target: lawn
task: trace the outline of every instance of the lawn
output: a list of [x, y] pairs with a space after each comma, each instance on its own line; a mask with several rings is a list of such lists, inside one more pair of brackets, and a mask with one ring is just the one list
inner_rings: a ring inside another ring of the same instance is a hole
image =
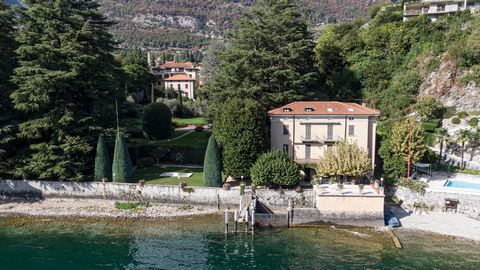
[[173, 120], [172, 121], [176, 123], [179, 126], [183, 126], [194, 125], [198, 126], [199, 125], [203, 125], [207, 123], [203, 117], [196, 117], [194, 118], [173, 118]]
[[[174, 131], [170, 139], [164, 140], [156, 140], [158, 141], [136, 138], [129, 139], [134, 145], [145, 145], [160, 146], [164, 145], [175, 146], [188, 146], [198, 148], [207, 148], [208, 140], [211, 135], [211, 131], [203, 131], [199, 132], [195, 131], [186, 131], [180, 130], [182, 131]], [[186, 136], [179, 137], [183, 135]]]
[[[203, 186], [203, 169], [186, 168], [182, 168], [163, 166], [156, 166], [154, 167], [144, 168], [135, 170], [134, 174], [132, 178], [135, 183], [143, 179], [145, 180], [147, 184], [172, 185], [177, 185], [181, 182], [185, 182], [189, 186]], [[164, 172], [172, 172], [195, 173], [189, 178], [164, 177], [160, 177], [160, 174]]]

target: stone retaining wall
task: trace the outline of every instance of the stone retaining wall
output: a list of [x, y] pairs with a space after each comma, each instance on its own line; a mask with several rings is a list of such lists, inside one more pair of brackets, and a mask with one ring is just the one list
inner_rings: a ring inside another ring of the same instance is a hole
[[14, 180], [0, 180], [0, 195], [4, 197], [37, 198], [53, 197], [68, 198], [90, 198], [120, 200], [146, 200], [160, 202], [183, 203], [193, 203], [213, 205], [238, 205], [240, 198], [238, 190], [231, 190], [227, 191], [220, 188], [196, 187], [191, 187], [194, 191], [188, 192], [183, 190], [176, 186], [147, 185], [141, 186], [136, 184], [90, 182], [68, 182], [46, 181]]
[[289, 200], [293, 200], [294, 206], [301, 207], [314, 207], [315, 195], [313, 189], [306, 189], [301, 192], [297, 192], [293, 190], [285, 190], [279, 191], [263, 189], [257, 189], [256, 193], [262, 201], [267, 202], [270, 206], [282, 207], [287, 208]]
[[480, 216], [480, 197], [479, 195], [445, 192], [431, 191], [427, 190], [424, 195], [422, 195], [407, 188], [401, 187], [399, 186], [390, 191], [388, 195], [394, 196], [403, 201], [402, 206], [408, 208], [413, 208], [415, 203], [421, 203], [429, 207], [434, 211], [444, 211], [445, 201], [446, 198], [452, 198], [459, 200], [457, 212], [475, 216]]

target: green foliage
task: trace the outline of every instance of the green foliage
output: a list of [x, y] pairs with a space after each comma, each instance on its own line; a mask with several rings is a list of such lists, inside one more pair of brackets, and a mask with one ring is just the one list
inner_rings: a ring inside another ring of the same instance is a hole
[[212, 135], [209, 139], [204, 161], [204, 182], [205, 186], [210, 187], [221, 187], [223, 182], [222, 179], [222, 160], [221, 151], [218, 145], [214, 135]]
[[188, 193], [193, 193], [195, 191], [194, 188], [189, 187], [186, 187], [182, 188], [182, 191]]
[[251, 169], [250, 176], [251, 174], [252, 183], [256, 185], [265, 185], [274, 184], [288, 186], [297, 185], [300, 180], [300, 166], [296, 163], [285, 153], [279, 150], [275, 150], [261, 155]]
[[457, 117], [455, 117], [451, 119], [451, 123], [457, 125], [461, 123], [461, 120]]
[[400, 178], [397, 183], [398, 185], [409, 189], [423, 195], [425, 193], [425, 189], [427, 186], [427, 184], [421, 181], [418, 181], [406, 178]]
[[153, 78], [148, 68], [137, 64], [127, 64], [121, 67], [124, 74], [124, 86], [126, 90], [131, 93], [135, 93], [140, 91], [144, 91], [147, 89], [150, 82]]
[[441, 102], [440, 102], [435, 98], [430, 96], [426, 96], [419, 101], [415, 104], [414, 109], [420, 116], [425, 118], [428, 119], [441, 119], [445, 110]]
[[11, 9], [0, 0], [0, 174], [10, 169], [9, 166], [5, 166], [7, 160], [11, 158], [16, 152], [15, 145], [18, 143], [15, 135], [18, 131], [18, 127], [16, 124], [16, 115], [13, 114], [13, 106], [9, 97], [13, 89], [13, 85], [10, 81], [13, 70], [16, 64], [15, 51], [17, 47], [14, 37], [16, 24], [14, 19], [14, 15]]
[[361, 148], [356, 144], [344, 140], [335, 144], [334, 147], [327, 148], [318, 164], [317, 171], [318, 175], [327, 177], [338, 176], [363, 176], [372, 169], [372, 164], [367, 151]]
[[446, 107], [445, 109], [445, 112], [443, 116], [446, 119], [453, 117], [456, 113], [456, 107], [454, 106], [450, 107]]
[[113, 39], [106, 29], [111, 25], [98, 10], [98, 3], [90, 1], [81, 0], [77, 1], [28, 1], [27, 8], [21, 9], [18, 14], [20, 27], [16, 36], [19, 47], [17, 51], [19, 63], [12, 81], [18, 86], [11, 94], [15, 109], [24, 114], [19, 125], [19, 137], [26, 140], [24, 154], [16, 164], [15, 172], [16, 176], [27, 175], [34, 178], [45, 179], [83, 180], [92, 174], [94, 157], [93, 150], [97, 136], [104, 128], [112, 125], [114, 117], [114, 107], [117, 87], [114, 78], [116, 70], [113, 55]]
[[132, 176], [133, 172], [132, 170], [133, 168], [128, 149], [127, 145], [121, 133], [117, 133], [115, 145], [114, 157], [112, 167], [112, 178], [114, 182], [129, 182], [129, 178]]
[[115, 208], [121, 210], [137, 210], [140, 208], [146, 208], [150, 207], [150, 203], [148, 202], [115, 202]]
[[440, 120], [438, 119], [433, 119], [421, 123], [421, 126], [423, 131], [433, 133], [440, 125]]
[[253, 8], [238, 20], [236, 29], [233, 33], [229, 45], [220, 56], [220, 65], [218, 74], [206, 87], [209, 94], [218, 102], [222, 102], [231, 98], [246, 98], [255, 99], [267, 109], [293, 101], [318, 96], [317, 73], [314, 67], [313, 54], [313, 41], [304, 18], [300, 14], [294, 0], [259, 0]]
[[95, 162], [94, 181], [99, 181], [103, 179], [103, 178], [107, 178], [109, 180], [113, 179], [112, 178], [112, 166], [109, 153], [108, 152], [108, 148], [105, 142], [104, 135], [100, 135], [97, 144]]
[[477, 117], [472, 117], [474, 118], [471, 118], [468, 122], [469, 125], [473, 127], [477, 127], [478, 126], [478, 122], [479, 122]]
[[237, 178], [241, 176], [249, 176], [251, 167], [257, 159], [264, 151], [266, 147], [266, 115], [265, 108], [257, 102], [252, 100], [230, 99], [215, 108], [215, 117], [213, 125], [214, 134], [223, 151], [223, 164], [225, 174]]
[[[409, 136], [410, 125], [409, 121], [403, 121], [401, 122], [396, 122], [390, 126], [389, 132], [386, 134], [381, 143], [379, 154], [382, 159], [384, 175], [386, 176], [389, 181], [407, 175], [408, 152], [410, 135]], [[425, 135], [420, 126], [417, 122], [412, 122], [412, 129], [411, 160], [411, 165], [421, 161], [426, 151]]]
[[145, 136], [150, 139], [157, 140], [166, 139], [170, 137], [172, 132], [172, 114], [168, 106], [162, 103], [152, 103], [144, 107], [142, 118], [142, 125], [143, 131]]
[[461, 119], [466, 119], [464, 118], [468, 117], [468, 113], [464, 111], [458, 113], [458, 117]]

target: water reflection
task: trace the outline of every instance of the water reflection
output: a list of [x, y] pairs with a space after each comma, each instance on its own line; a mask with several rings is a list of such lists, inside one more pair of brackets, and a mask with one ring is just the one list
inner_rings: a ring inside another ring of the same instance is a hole
[[226, 237], [223, 233], [222, 219], [210, 217], [183, 221], [158, 222], [64, 221], [60, 222], [48, 220], [39, 221], [11, 220], [0, 219], [0, 269], [178, 269], [367, 269], [480, 269], [480, 248], [478, 244], [458, 241], [442, 237], [436, 237], [414, 232], [401, 231], [400, 236], [406, 249], [401, 250], [395, 249], [386, 234], [372, 229], [324, 228], [304, 228], [256, 231], [255, 236], [243, 233]]

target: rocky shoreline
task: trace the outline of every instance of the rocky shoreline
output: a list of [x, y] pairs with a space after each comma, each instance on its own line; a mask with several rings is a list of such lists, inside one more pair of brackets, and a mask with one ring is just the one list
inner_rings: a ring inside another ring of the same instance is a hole
[[28, 201], [22, 200], [8, 200], [0, 201], [0, 216], [22, 216], [48, 218], [99, 218], [122, 219], [170, 219], [191, 217], [218, 214], [219, 212], [215, 207], [200, 205], [160, 203], [149, 203], [148, 207], [142, 206], [131, 209], [117, 209], [115, 205], [116, 201], [112, 200], [90, 199], [47, 198], [43, 200]]

